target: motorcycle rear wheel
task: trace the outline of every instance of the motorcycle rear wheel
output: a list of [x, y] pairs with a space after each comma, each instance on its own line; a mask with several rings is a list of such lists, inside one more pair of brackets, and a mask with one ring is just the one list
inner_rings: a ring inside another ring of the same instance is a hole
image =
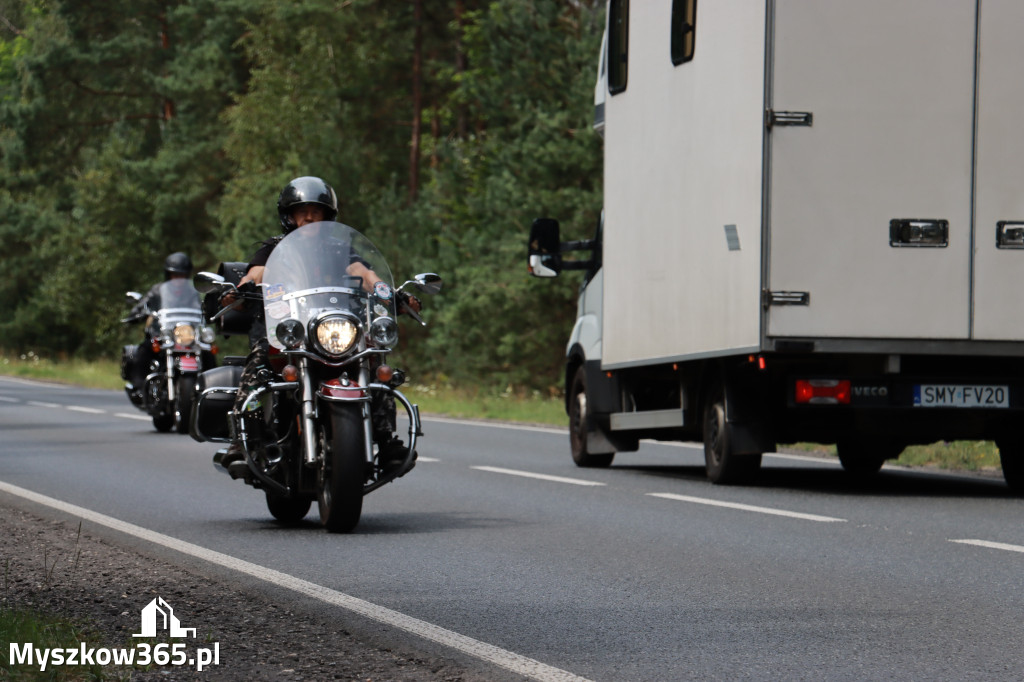
[[175, 420], [174, 414], [164, 414], [152, 417], [154, 428], [158, 431], [164, 433], [168, 432], [173, 428]]
[[321, 429], [321, 456], [318, 474], [318, 493], [317, 498], [321, 524], [331, 533], [348, 533], [358, 524], [361, 515], [364, 478], [364, 455], [365, 449], [362, 411], [359, 405], [336, 405], [330, 405], [329, 423]]

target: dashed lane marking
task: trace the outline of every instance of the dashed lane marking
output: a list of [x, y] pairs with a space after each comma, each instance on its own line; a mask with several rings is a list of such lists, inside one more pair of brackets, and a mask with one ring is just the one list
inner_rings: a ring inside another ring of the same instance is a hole
[[535, 473], [525, 471], [486, 466], [472, 466], [471, 468], [477, 470], [543, 480], [562, 483], [585, 486], [603, 486], [608, 485], [605, 483], [579, 479], [556, 476]]
[[787, 517], [820, 522], [846, 522], [846, 519], [795, 512], [784, 510], [716, 500], [668, 493], [647, 493], [648, 496], [693, 503], [727, 508], [757, 513]]
[[996, 542], [974, 539], [951, 539], [948, 541], [955, 543], [970, 545], [1013, 552], [1024, 553], [1024, 546]]
[[72, 406], [67, 406], [67, 410], [90, 414], [104, 414], [107, 412], [101, 409], [78, 406], [70, 405]]

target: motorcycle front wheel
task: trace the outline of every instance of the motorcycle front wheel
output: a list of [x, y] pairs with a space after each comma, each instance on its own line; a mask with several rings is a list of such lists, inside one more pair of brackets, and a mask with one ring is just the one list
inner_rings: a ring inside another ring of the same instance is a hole
[[176, 398], [176, 428], [178, 433], [184, 434], [189, 432], [189, 423], [194, 399], [196, 380], [195, 376], [189, 375], [179, 377], [176, 389], [177, 393]]
[[322, 426], [320, 435], [321, 455], [318, 477], [318, 493], [317, 497], [321, 523], [330, 533], [348, 533], [358, 524], [362, 508], [365, 448], [362, 411], [359, 405], [332, 404], [328, 415], [329, 423]]
[[265, 496], [268, 509], [273, 517], [281, 523], [289, 525], [299, 523], [306, 515], [311, 505], [311, 500], [307, 498], [295, 497], [287, 497], [268, 491]]

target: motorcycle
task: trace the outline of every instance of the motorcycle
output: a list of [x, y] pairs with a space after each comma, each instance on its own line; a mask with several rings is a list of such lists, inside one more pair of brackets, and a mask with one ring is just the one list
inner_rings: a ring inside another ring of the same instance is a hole
[[[201, 442], [240, 442], [245, 460], [221, 464], [227, 450], [220, 450], [213, 459], [219, 469], [265, 493], [268, 510], [279, 521], [291, 524], [302, 520], [316, 500], [322, 525], [328, 532], [349, 532], [360, 522], [363, 496], [408, 473], [415, 464], [417, 438], [422, 435], [418, 408], [397, 389], [406, 381], [404, 372], [386, 363], [399, 335], [396, 312], [410, 284], [426, 294], [439, 293], [442, 279], [434, 273], [421, 274], [395, 289], [390, 269], [378, 249], [357, 230], [337, 222], [319, 222], [300, 227], [283, 238], [270, 254], [258, 292], [249, 293], [219, 275], [203, 271], [193, 278], [199, 291], [218, 298], [231, 291], [233, 300], [213, 317], [225, 316], [243, 300], [261, 301], [271, 367], [261, 370], [236, 413], [234, 407], [242, 373], [241, 361], [234, 361], [200, 376], [199, 393], [192, 415], [191, 436]], [[407, 447], [396, 437], [396, 403], [402, 405], [409, 419]], [[357, 261], [381, 278], [371, 287], [347, 271]], [[426, 324], [412, 309], [406, 310], [421, 324]]]
[[[176, 427], [179, 433], [187, 433], [197, 378], [204, 369], [215, 365], [214, 331], [204, 325], [199, 294], [187, 279], [173, 279], [162, 283], [159, 288], [159, 309], [151, 310], [147, 307], [136, 314], [123, 319], [123, 323], [134, 323], [146, 320], [146, 342], [152, 350], [153, 357], [146, 369], [145, 379], [137, 386], [131, 381], [134, 367], [137, 361], [138, 346], [128, 345], [123, 347], [121, 363], [121, 377], [126, 381], [125, 390], [133, 405], [151, 416], [155, 428], [161, 432], [167, 432]], [[137, 303], [143, 298], [139, 292], [129, 291], [126, 296], [129, 304]]]

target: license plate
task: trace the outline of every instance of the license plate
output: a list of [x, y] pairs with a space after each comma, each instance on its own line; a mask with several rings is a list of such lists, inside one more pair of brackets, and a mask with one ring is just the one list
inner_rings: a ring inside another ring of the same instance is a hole
[[1009, 387], [1004, 385], [959, 385], [937, 384], [923, 384], [914, 386], [914, 397], [913, 406], [918, 407], [982, 408], [1009, 408]]
[[194, 356], [181, 356], [179, 359], [179, 366], [182, 371], [198, 371], [198, 359]]

